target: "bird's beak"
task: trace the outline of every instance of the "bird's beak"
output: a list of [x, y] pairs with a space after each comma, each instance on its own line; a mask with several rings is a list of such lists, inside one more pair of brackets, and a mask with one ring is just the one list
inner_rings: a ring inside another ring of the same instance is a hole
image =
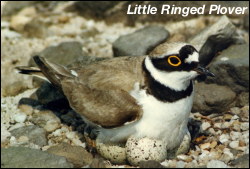
[[198, 67], [193, 70], [199, 73], [199, 74], [208, 76], [215, 77], [215, 75], [207, 69], [206, 68], [199, 65]]

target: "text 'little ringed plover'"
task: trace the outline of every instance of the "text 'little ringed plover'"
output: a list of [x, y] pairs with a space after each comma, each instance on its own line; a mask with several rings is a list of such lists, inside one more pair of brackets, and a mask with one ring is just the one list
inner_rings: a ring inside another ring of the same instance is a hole
[[42, 57], [34, 56], [34, 60], [39, 68], [16, 67], [20, 73], [27, 74], [32, 74], [45, 77], [55, 86], [60, 89], [67, 98], [72, 109], [79, 113], [86, 122], [98, 126], [98, 138], [105, 142], [123, 142], [131, 136], [140, 138], [145, 137], [167, 141], [167, 149], [172, 149], [179, 145], [187, 131], [187, 124], [193, 101], [194, 92], [192, 79], [200, 74], [204, 74], [208, 76], [215, 76], [205, 68], [199, 66], [199, 55], [197, 50], [192, 46], [185, 43], [165, 43], [160, 45], [156, 48], [147, 56], [129, 57], [119, 57], [97, 62], [87, 66], [70, 69], [49, 61]]

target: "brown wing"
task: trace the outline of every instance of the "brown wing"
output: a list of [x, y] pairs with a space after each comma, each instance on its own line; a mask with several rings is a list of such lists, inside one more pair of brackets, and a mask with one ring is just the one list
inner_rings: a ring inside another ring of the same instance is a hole
[[107, 128], [120, 126], [127, 122], [135, 120], [141, 117], [142, 112], [140, 107], [135, 100], [129, 93], [133, 88], [135, 83], [143, 81], [141, 65], [144, 57], [125, 57], [112, 59], [99, 62], [95, 64], [90, 65], [83, 68], [74, 69], [77, 73], [79, 77], [71, 78], [66, 78], [60, 82], [64, 93], [68, 99], [72, 108], [77, 112], [92, 122], [93, 122]]
[[133, 89], [135, 82], [143, 82], [142, 68], [142, 62], [145, 57], [128, 57], [116, 58], [98, 62], [94, 64], [79, 68], [71, 69], [52, 63], [41, 57], [35, 55], [34, 60], [40, 69], [47, 79], [51, 81], [53, 85], [62, 91], [68, 99], [72, 108], [87, 119], [104, 127], [116, 127], [141, 117], [141, 109], [134, 98], [128, 93]]
[[120, 126], [125, 123], [136, 119], [140, 118], [141, 114], [141, 110], [137, 103], [135, 99], [129, 95], [126, 91], [117, 89], [113, 90], [104, 90], [92, 89], [81, 83], [70, 80], [64, 80], [62, 83], [64, 93], [68, 99], [72, 108], [87, 119], [94, 123], [102, 126], [107, 128]]

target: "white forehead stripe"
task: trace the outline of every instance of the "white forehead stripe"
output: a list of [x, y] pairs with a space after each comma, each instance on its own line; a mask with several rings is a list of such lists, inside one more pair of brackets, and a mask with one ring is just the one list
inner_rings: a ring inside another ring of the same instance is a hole
[[199, 62], [199, 54], [196, 52], [192, 53], [194, 54], [187, 56], [189, 57], [185, 59], [185, 62], [188, 63], [195, 62]]

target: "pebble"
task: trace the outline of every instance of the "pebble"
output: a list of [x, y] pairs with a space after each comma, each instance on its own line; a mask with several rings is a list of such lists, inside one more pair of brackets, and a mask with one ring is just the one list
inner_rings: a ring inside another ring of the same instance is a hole
[[240, 127], [241, 129], [242, 130], [244, 131], [249, 130], [249, 123], [247, 122], [243, 123], [242, 122]]
[[186, 164], [186, 163], [182, 161], [178, 161], [176, 164], [176, 168], [184, 168]]
[[209, 143], [203, 143], [205, 144], [201, 144], [200, 147], [200, 148], [204, 150], [205, 149], [211, 148], [210, 147], [211, 144]]
[[240, 132], [232, 131], [230, 133], [230, 138], [231, 136], [232, 140], [239, 140], [237, 139], [241, 138], [242, 134]]
[[229, 143], [229, 146], [234, 149], [238, 148], [239, 146], [239, 141], [233, 141]]
[[212, 160], [207, 163], [207, 168], [228, 168], [228, 167], [224, 162], [217, 160]]
[[222, 129], [226, 129], [230, 127], [231, 125], [231, 123], [229, 122], [225, 122], [223, 123], [222, 123], [221, 127]]
[[226, 143], [225, 142], [229, 141], [229, 135], [225, 134], [223, 134], [219, 137], [219, 141], [222, 143]]
[[210, 145], [210, 148], [215, 148], [217, 145], [217, 141], [212, 141]]
[[214, 123], [214, 127], [217, 128], [219, 128], [220, 129], [222, 124], [220, 123]]
[[27, 116], [26, 114], [22, 113], [18, 113], [14, 115], [14, 120], [19, 123], [22, 123], [26, 120]]
[[177, 159], [187, 162], [191, 162], [193, 160], [192, 157], [182, 154], [180, 155], [179, 156], [178, 154]]
[[205, 122], [203, 123], [202, 123], [201, 127], [203, 131], [207, 130], [210, 126], [211, 128], [211, 124], [209, 122]]

